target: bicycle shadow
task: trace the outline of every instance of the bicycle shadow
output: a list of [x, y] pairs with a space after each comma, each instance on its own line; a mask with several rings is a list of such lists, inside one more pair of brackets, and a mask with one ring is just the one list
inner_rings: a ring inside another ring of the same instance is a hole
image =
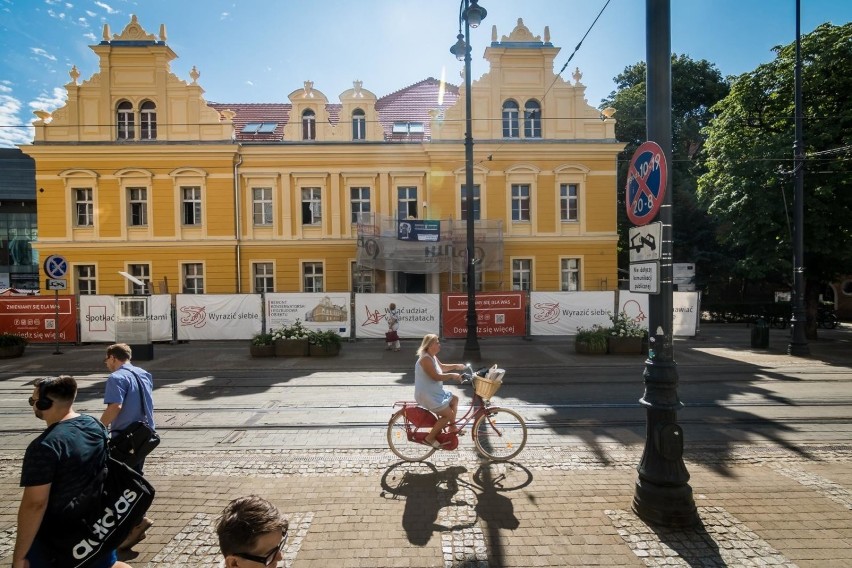
[[402, 526], [410, 543], [419, 546], [425, 546], [435, 533], [450, 533], [482, 527], [482, 532], [488, 546], [489, 557], [500, 566], [504, 557], [499, 530], [516, 530], [521, 524], [515, 513], [512, 499], [502, 493], [518, 490], [529, 485], [533, 479], [531, 472], [515, 462], [484, 463], [471, 475], [464, 466], [452, 466], [440, 471], [431, 462], [398, 462], [387, 469], [381, 478], [382, 496], [393, 499], [404, 498], [405, 504], [402, 519]]

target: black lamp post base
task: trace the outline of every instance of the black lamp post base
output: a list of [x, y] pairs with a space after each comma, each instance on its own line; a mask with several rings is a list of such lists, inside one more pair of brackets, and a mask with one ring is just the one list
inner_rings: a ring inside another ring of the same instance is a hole
[[482, 357], [480, 348], [478, 344], [475, 346], [470, 346], [466, 344], [463, 351], [463, 361], [468, 362], [482, 362]]
[[639, 478], [636, 483], [632, 509], [639, 517], [649, 524], [675, 528], [696, 526], [700, 521], [692, 495], [692, 487], [688, 484], [673, 486], [661, 486]]

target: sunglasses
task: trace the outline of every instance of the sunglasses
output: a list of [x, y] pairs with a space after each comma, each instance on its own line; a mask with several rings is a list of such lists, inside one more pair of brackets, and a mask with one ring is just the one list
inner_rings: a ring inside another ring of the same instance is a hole
[[282, 550], [286, 543], [288, 536], [288, 530], [286, 527], [282, 532], [282, 538], [279, 544], [272, 550], [264, 556], [258, 556], [246, 553], [235, 552], [233, 555], [243, 559], [262, 564], [265, 566], [271, 565], [275, 560], [276, 555]]
[[[28, 402], [30, 406], [34, 406], [37, 401], [42, 399], [34, 399], [33, 397], [29, 397], [28, 400]], [[52, 399], [47, 399], [45, 396], [45, 400], [50, 400]]]

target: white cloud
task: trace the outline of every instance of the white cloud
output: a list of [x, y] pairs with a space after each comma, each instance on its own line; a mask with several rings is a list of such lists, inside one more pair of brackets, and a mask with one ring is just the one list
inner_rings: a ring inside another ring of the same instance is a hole
[[67, 91], [61, 87], [54, 87], [50, 94], [43, 92], [34, 100], [27, 105], [33, 110], [42, 110], [53, 111], [65, 104], [67, 97]]
[[70, 9], [74, 7], [74, 4], [65, 2], [65, 6], [69, 9]]
[[13, 90], [8, 86], [8, 82], [4, 82], [0, 84], [0, 147], [14, 147], [19, 144], [27, 144], [32, 141], [33, 133], [33, 128], [30, 126], [24, 126], [23, 120], [20, 116], [21, 108], [21, 104], [19, 100], [13, 96]]
[[225, 20], [229, 18], [230, 17], [230, 13], [228, 12], [222, 12], [220, 16], [220, 20]]
[[50, 16], [57, 19], [63, 20], [66, 18], [66, 14], [64, 12], [58, 13], [51, 9], [47, 11]]
[[84, 33], [83, 37], [92, 42], [96, 42], [97, 38], [93, 33], [89, 32], [85, 34]]
[[254, 86], [254, 83], [252, 81], [248, 80], [244, 83], [249, 86]]
[[57, 61], [57, 58], [41, 48], [33, 47], [29, 49], [33, 52], [32, 53], [38, 56], [42, 57], [51, 61]]
[[97, 16], [97, 13], [90, 10], [85, 10], [85, 12], [89, 17], [93, 18]]
[[107, 4], [103, 2], [96, 1], [94, 4], [99, 7], [106, 11], [109, 14], [115, 14], [119, 12], [111, 7]]

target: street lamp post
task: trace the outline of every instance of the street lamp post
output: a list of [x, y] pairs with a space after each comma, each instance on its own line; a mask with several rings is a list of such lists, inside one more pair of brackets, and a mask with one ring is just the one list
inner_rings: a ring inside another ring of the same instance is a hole
[[[475, 251], [473, 171], [473, 147], [471, 105], [471, 62], [470, 27], [477, 28], [488, 12], [478, 4], [478, 0], [461, 0], [459, 11], [459, 31], [456, 42], [449, 51], [460, 60], [464, 60], [465, 86], [465, 170], [466, 222], [466, 249], [467, 309], [466, 323], [467, 327], [464, 354], [465, 360], [480, 361], [481, 357], [477, 336], [477, 316], [475, 302]], [[462, 23], [465, 27], [462, 35]]]

